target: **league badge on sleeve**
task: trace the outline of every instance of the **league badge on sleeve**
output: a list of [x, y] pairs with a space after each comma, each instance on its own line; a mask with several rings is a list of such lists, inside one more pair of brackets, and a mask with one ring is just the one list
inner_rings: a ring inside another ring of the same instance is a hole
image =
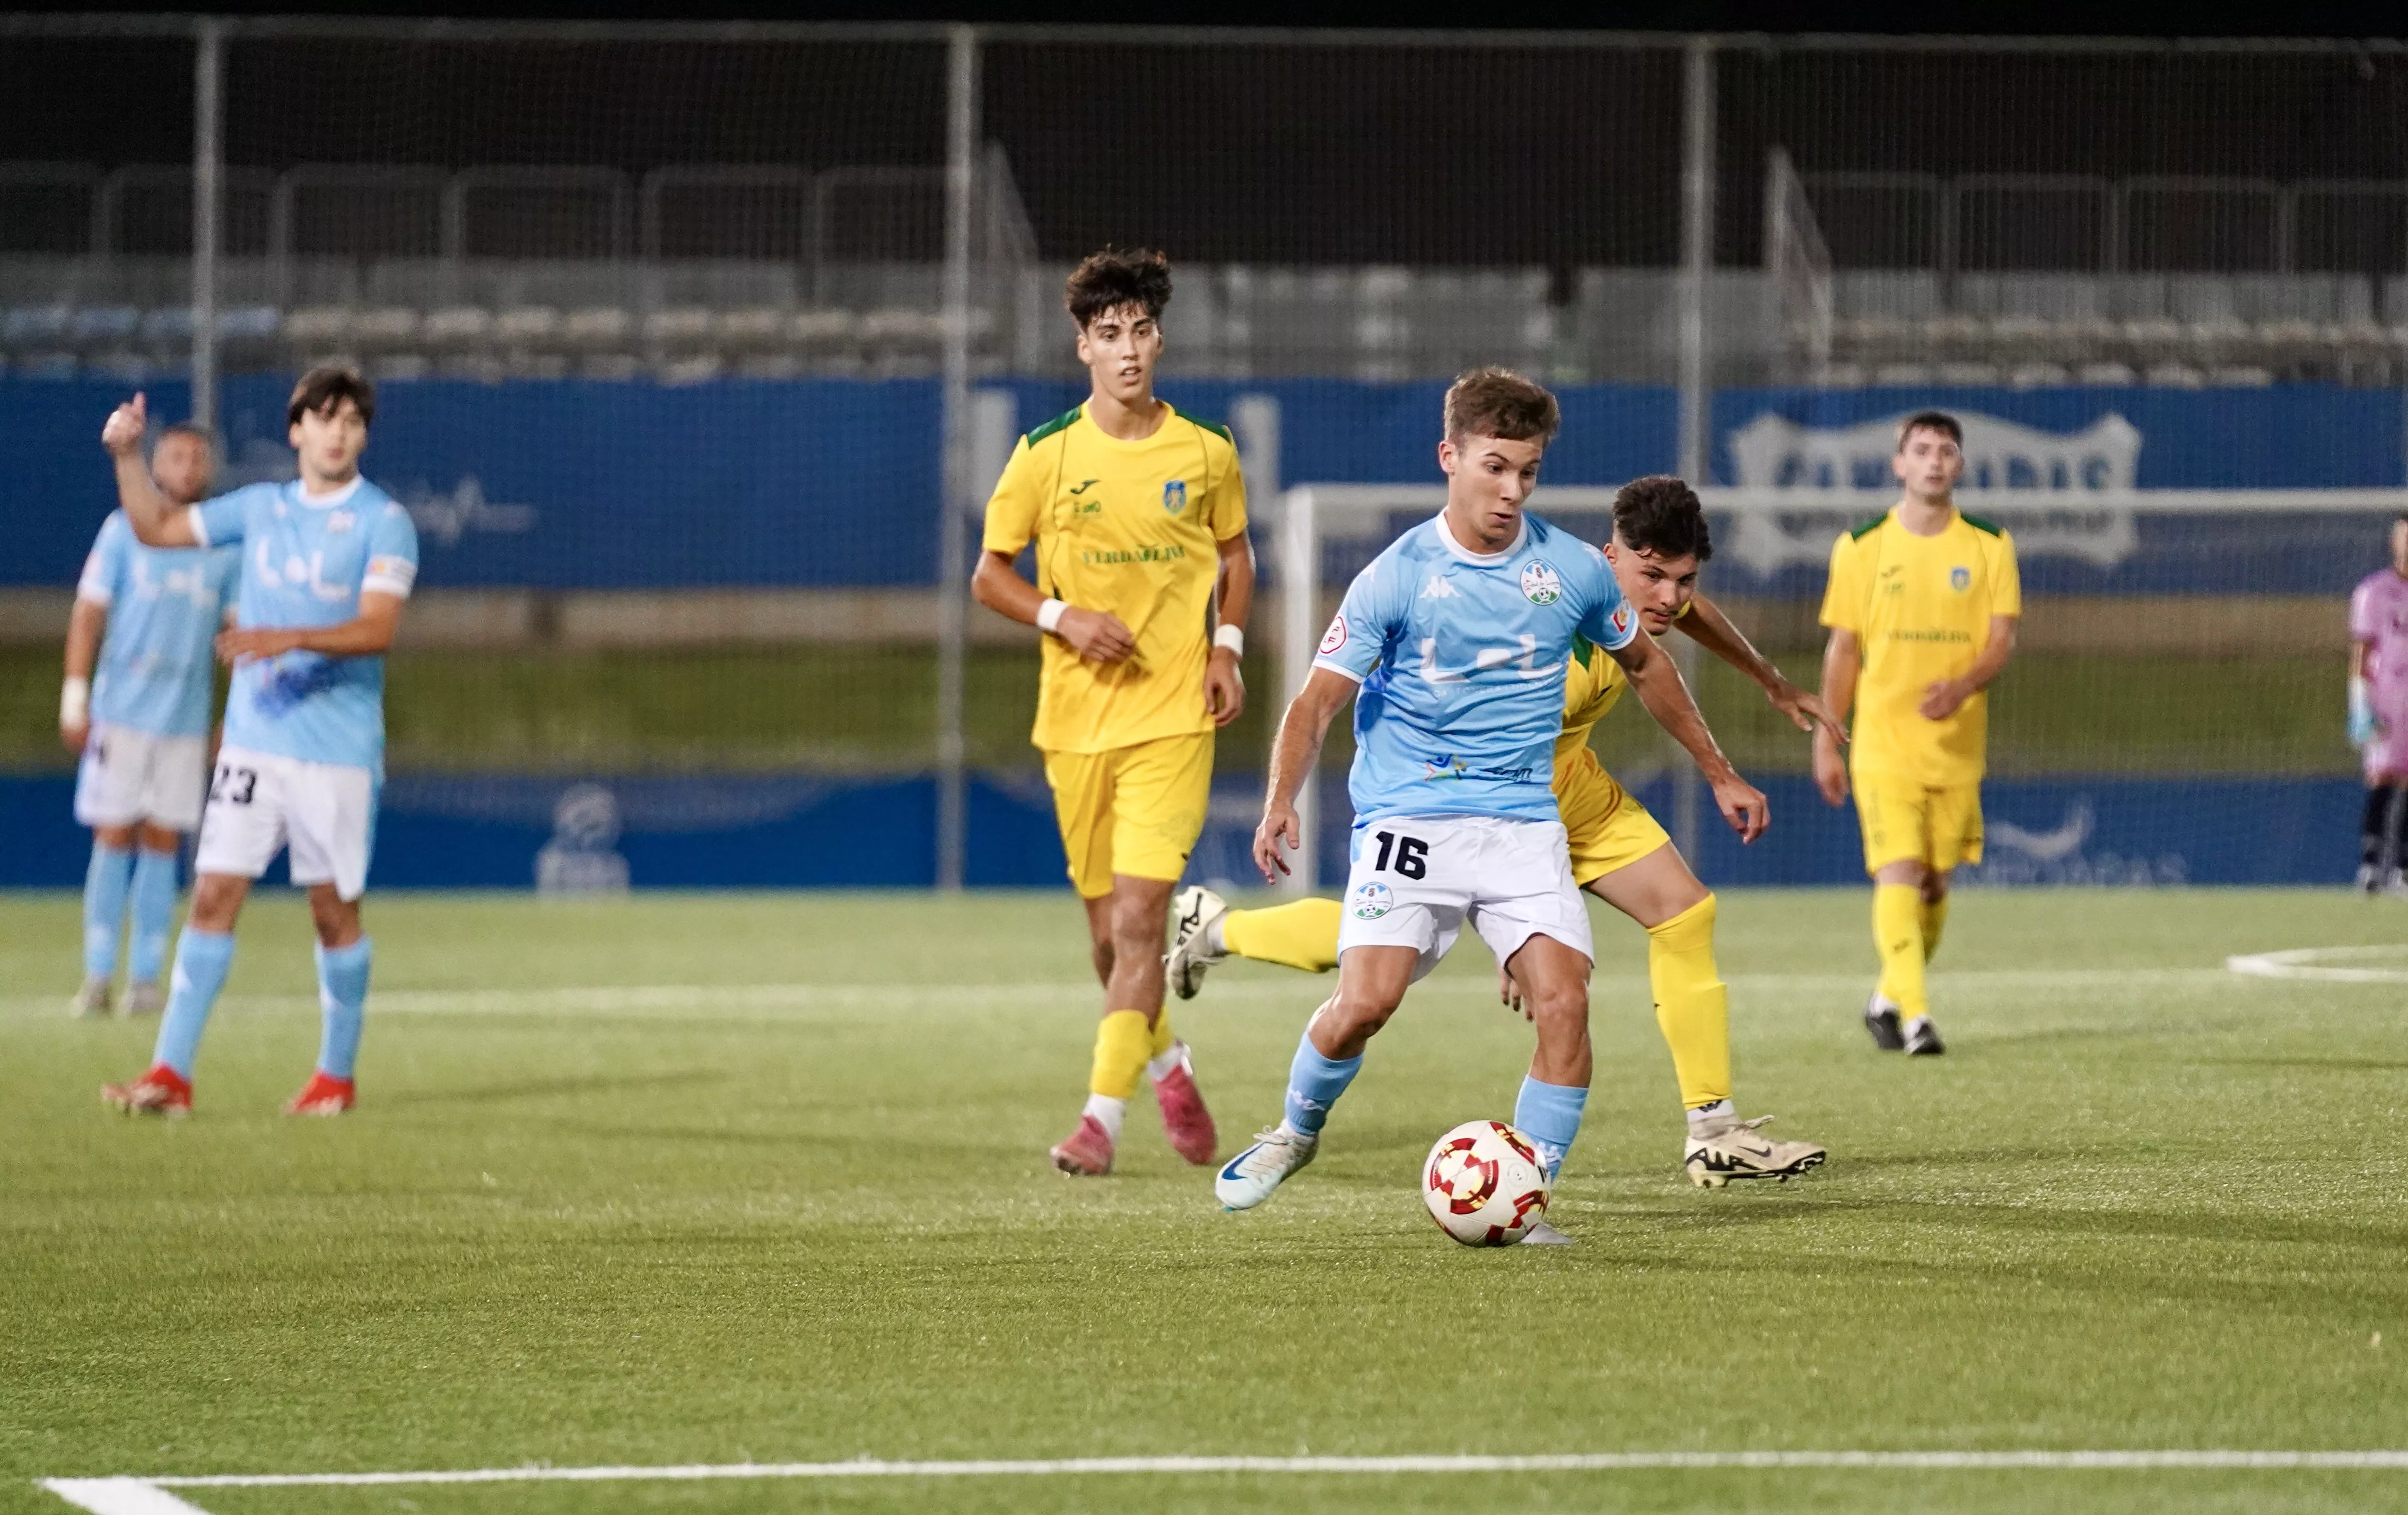
[[1521, 587], [1526, 599], [1534, 605], [1544, 606], [1555, 603], [1562, 594], [1560, 573], [1543, 559], [1533, 559], [1521, 570]]
[[1320, 643], [1319, 654], [1326, 656], [1335, 654], [1345, 645], [1348, 640], [1348, 632], [1343, 612], [1334, 617]]
[[1187, 487], [1185, 480], [1171, 480], [1163, 485], [1162, 504], [1167, 513], [1177, 514], [1183, 511], [1187, 500]]
[[1632, 630], [1633, 613], [1627, 602], [1617, 606], [1609, 618], [1609, 625], [1614, 636], [1627, 638]]

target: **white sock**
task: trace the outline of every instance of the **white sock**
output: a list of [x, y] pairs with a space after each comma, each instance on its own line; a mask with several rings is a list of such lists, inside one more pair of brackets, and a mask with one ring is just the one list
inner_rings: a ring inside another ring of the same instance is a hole
[[1183, 1041], [1174, 1041], [1170, 1048], [1161, 1055], [1149, 1060], [1145, 1068], [1149, 1078], [1157, 1083], [1173, 1072], [1188, 1065], [1187, 1048]]
[[1123, 1128], [1127, 1100], [1091, 1092], [1084, 1108], [1084, 1114], [1096, 1119], [1104, 1129], [1110, 1138], [1116, 1144]]
[[1916, 1027], [1928, 1027], [1931, 1023], [1931, 1017], [1927, 1014], [1913, 1018], [1907, 1021], [1902, 1029], [1908, 1032], [1912, 1032]]
[[1708, 1104], [1686, 1110], [1686, 1118], [1689, 1128], [1694, 1132], [1713, 1121], [1735, 1118], [1735, 1106], [1730, 1099], [1726, 1098]]
[[1207, 953], [1217, 956], [1225, 955], [1227, 951], [1223, 929], [1226, 918], [1225, 915], [1213, 919], [1205, 929], [1202, 934], [1203, 945]]

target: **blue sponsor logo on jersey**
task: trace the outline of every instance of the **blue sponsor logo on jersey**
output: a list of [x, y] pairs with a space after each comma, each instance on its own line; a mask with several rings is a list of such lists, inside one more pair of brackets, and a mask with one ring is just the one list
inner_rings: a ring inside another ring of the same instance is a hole
[[1164, 483], [1162, 501], [1165, 511], [1175, 515], [1184, 510], [1187, 498], [1187, 488], [1185, 480], [1173, 480]]
[[1349, 903], [1350, 912], [1358, 919], [1374, 920], [1383, 917], [1394, 906], [1393, 892], [1386, 884], [1374, 880], [1363, 883], [1353, 891]]
[[1522, 592], [1531, 604], [1541, 606], [1553, 605], [1562, 595], [1562, 583], [1560, 575], [1555, 568], [1543, 559], [1533, 559], [1523, 567], [1520, 576]]

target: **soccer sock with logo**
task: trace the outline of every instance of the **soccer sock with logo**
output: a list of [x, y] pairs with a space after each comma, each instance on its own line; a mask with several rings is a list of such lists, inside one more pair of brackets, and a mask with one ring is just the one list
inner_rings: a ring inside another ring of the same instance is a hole
[[1935, 956], [1946, 921], [1948, 911], [1948, 899], [1944, 894], [1939, 900], [1922, 904], [1919, 912], [1923, 939], [1923, 959], [1928, 962]]
[[1512, 1124], [1537, 1142], [1549, 1182], [1553, 1184], [1579, 1132], [1588, 1093], [1587, 1088], [1553, 1085], [1526, 1075], [1518, 1095]]
[[84, 970], [88, 978], [108, 978], [113, 973], [134, 864], [134, 852], [108, 846], [95, 839], [88, 863], [84, 895]]
[[1338, 901], [1316, 897], [1266, 909], [1230, 911], [1219, 924], [1222, 949], [1248, 960], [1277, 963], [1311, 973], [1327, 972], [1338, 965], [1337, 941], [1343, 910]]
[[1330, 1110], [1361, 1069], [1363, 1055], [1342, 1060], [1327, 1058], [1312, 1043], [1308, 1026], [1293, 1060], [1284, 1103], [1283, 1124], [1293, 1133], [1316, 1136], [1324, 1127]]
[[372, 961], [372, 940], [364, 935], [356, 942], [341, 948], [329, 948], [321, 944], [315, 947], [322, 1008], [322, 1044], [317, 1065], [319, 1071], [336, 1078], [351, 1079], [362, 1032]]
[[143, 849], [137, 853], [132, 875], [132, 922], [128, 976], [136, 982], [155, 984], [161, 979], [178, 890], [178, 855]]
[[1883, 967], [1879, 992], [1899, 1007], [1901, 1017], [1907, 1021], [1928, 1014], [1926, 988], [1921, 892], [1915, 885], [1875, 884], [1872, 930]]
[[153, 1062], [165, 1064], [185, 1079], [191, 1080], [198, 1046], [216, 1000], [227, 977], [235, 949], [234, 934], [199, 931], [188, 924], [179, 938], [171, 981], [170, 994], [154, 1046]]
[[1713, 933], [1718, 905], [1711, 893], [1705, 900], [1649, 930], [1649, 973], [1658, 1025], [1670, 1051], [1684, 1107], [1693, 1109], [1728, 1099], [1731, 1090], [1727, 989], [1719, 978], [1713, 953]]
[[1096, 1118], [1116, 1142], [1125, 1118], [1127, 1100], [1134, 1095], [1140, 1076], [1153, 1056], [1153, 1031], [1144, 1011], [1129, 1009], [1111, 1011], [1098, 1024], [1091, 1070], [1090, 1091], [1084, 1113]]

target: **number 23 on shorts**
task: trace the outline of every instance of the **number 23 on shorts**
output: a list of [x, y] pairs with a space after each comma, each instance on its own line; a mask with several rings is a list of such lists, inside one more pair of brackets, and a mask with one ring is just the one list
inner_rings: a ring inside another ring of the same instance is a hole
[[248, 804], [253, 801], [257, 775], [254, 770], [221, 762], [217, 767], [209, 796], [210, 801], [233, 804]]

